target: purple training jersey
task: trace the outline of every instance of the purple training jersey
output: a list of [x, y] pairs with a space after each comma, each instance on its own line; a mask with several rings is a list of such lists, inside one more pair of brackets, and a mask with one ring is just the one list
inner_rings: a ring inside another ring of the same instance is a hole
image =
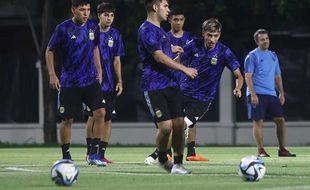
[[157, 90], [175, 86], [177, 86], [176, 80], [173, 74], [173, 71], [166, 66], [162, 63], [156, 62], [152, 55], [156, 50], [162, 50], [165, 54], [171, 58], [174, 58], [171, 49], [171, 43], [166, 33], [162, 28], [158, 27], [151, 23], [146, 20], [140, 27], [138, 33], [138, 52], [143, 65], [143, 69], [141, 83], [142, 90], [145, 91]]
[[89, 20], [82, 26], [75, 24], [71, 19], [65, 21], [57, 26], [48, 44], [48, 46], [52, 51], [58, 48], [63, 55], [63, 61], [60, 82], [61, 87], [83, 87], [93, 84], [97, 79], [97, 73], [96, 68], [94, 62], [94, 47], [98, 44], [98, 40], [96, 36], [97, 28], [97, 24], [94, 22]]
[[101, 85], [101, 87], [102, 91], [109, 92], [114, 92], [115, 90], [114, 77], [114, 58], [117, 56], [123, 56], [125, 55], [124, 51], [124, 47], [122, 37], [120, 33], [117, 29], [111, 27], [108, 31], [104, 32], [100, 32], [99, 37], [99, 46], [101, 61], [102, 69], [103, 81]]
[[[184, 31], [182, 37], [176, 37], [170, 32], [167, 33], [167, 34], [170, 40], [172, 45], [176, 46], [185, 47], [185, 45], [189, 44], [194, 38], [194, 34], [193, 36], [191, 33]], [[179, 83], [182, 79], [182, 78], [186, 77], [185, 73], [184, 73], [181, 71], [174, 70], [174, 74], [178, 82]], [[174, 58], [178, 55], [174, 54]]]
[[177, 46], [175, 45], [182, 47], [182, 48], [189, 43], [194, 39], [194, 36], [190, 33], [185, 31], [183, 32], [183, 36], [181, 37], [175, 37], [171, 32], [170, 30], [167, 34], [170, 40], [172, 45]]
[[216, 45], [213, 49], [209, 50], [205, 49], [204, 40], [200, 38], [201, 39], [195, 39], [184, 47], [184, 53], [181, 54], [181, 62], [187, 66], [195, 68], [198, 72], [198, 76], [193, 80], [187, 77], [186, 77], [181, 80], [180, 87], [184, 95], [188, 96], [201, 101], [212, 101], [215, 97], [219, 84], [222, 73], [225, 67], [228, 67], [233, 72], [241, 66], [235, 56], [229, 48], [219, 42]]

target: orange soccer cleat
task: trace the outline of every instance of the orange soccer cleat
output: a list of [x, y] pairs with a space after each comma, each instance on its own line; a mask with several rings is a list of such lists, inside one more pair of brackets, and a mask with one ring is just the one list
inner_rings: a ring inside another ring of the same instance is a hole
[[186, 161], [202, 161], [206, 162], [210, 160], [207, 158], [205, 158], [197, 154], [192, 156], [187, 156], [186, 159]]

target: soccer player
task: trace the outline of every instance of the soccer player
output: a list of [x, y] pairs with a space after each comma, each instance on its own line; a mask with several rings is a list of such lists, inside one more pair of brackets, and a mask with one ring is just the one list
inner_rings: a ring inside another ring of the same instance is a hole
[[[195, 78], [197, 74], [196, 69], [186, 67], [172, 59], [171, 43], [166, 33], [160, 26], [160, 22], [167, 20], [169, 12], [169, 5], [167, 0], [145, 0], [145, 6], [147, 13], [147, 19], [140, 27], [138, 33], [138, 50], [143, 66], [141, 84], [145, 99], [158, 130], [156, 137], [156, 143], [159, 151], [158, 155], [159, 165], [171, 174], [187, 174], [192, 172], [185, 169], [182, 164], [183, 163], [184, 139], [184, 121], [181, 106], [181, 97], [175, 77], [174, 78], [172, 69], [182, 71], [191, 78]], [[167, 146], [171, 130], [172, 132], [172, 145], [174, 152], [174, 165], [167, 157]]]
[[[219, 41], [221, 34], [222, 26], [218, 19], [214, 18], [210, 18], [203, 22], [202, 27], [202, 38], [193, 39], [191, 42], [184, 47], [184, 51], [180, 56], [181, 63], [186, 64], [191, 67], [196, 68], [198, 72], [198, 76], [193, 80], [187, 77], [183, 78], [180, 83], [180, 87], [183, 94], [183, 107], [185, 111], [185, 119], [186, 125], [190, 130], [195, 128], [196, 122], [200, 120], [205, 115], [214, 99], [218, 89], [222, 72], [226, 66], [233, 74], [236, 79], [233, 93], [236, 97], [240, 98], [242, 94], [241, 91], [244, 79], [240, 71], [240, 64], [231, 50]], [[189, 133], [189, 139], [195, 139], [195, 133]], [[195, 141], [192, 141], [190, 146], [194, 146]]]
[[[173, 46], [175, 53], [176, 51], [175, 57], [177, 57], [183, 50], [182, 46], [183, 47], [194, 39], [194, 36], [189, 32], [183, 30], [184, 25], [185, 21], [185, 15], [182, 9], [178, 8], [174, 8], [169, 14], [169, 15], [168, 19], [171, 26], [171, 30], [167, 33]], [[196, 154], [195, 149], [195, 148], [196, 127], [188, 129], [187, 146], [187, 153], [186, 160], [189, 161], [208, 161], [208, 159]], [[152, 153], [145, 159], [144, 163], [148, 165], [153, 165], [158, 156], [158, 151], [157, 149]], [[178, 80], [179, 81], [180, 81], [184, 73], [177, 71], [176, 70], [175, 74]], [[169, 141], [167, 153], [168, 153], [168, 160], [171, 156], [171, 138]]]
[[[258, 156], [263, 157], [271, 157], [265, 150], [263, 144], [263, 122], [266, 117], [271, 117], [276, 125], [276, 131], [279, 145], [278, 156], [289, 157], [295, 157], [296, 155], [289, 152], [285, 147], [285, 129], [284, 125], [285, 121], [282, 106], [285, 102], [285, 96], [282, 81], [281, 72], [279, 64], [279, 61], [275, 52], [269, 50], [270, 41], [268, 32], [264, 29], [259, 29], [254, 34], [254, 40], [258, 47], [253, 50], [246, 56], [244, 66], [245, 77], [247, 86], [248, 110], [248, 116], [253, 122], [253, 135], [258, 147]], [[276, 88], [279, 94], [277, 98]]]
[[[104, 124], [105, 110], [105, 105], [100, 86], [102, 79], [100, 60], [99, 56], [98, 41], [95, 34], [97, 25], [89, 20], [88, 20], [90, 13], [90, 0], [72, 0], [72, 6], [71, 10], [73, 14], [73, 18], [65, 21], [57, 26], [48, 44], [46, 51], [46, 60], [48, 69], [51, 88], [58, 90], [58, 113], [61, 118], [60, 135], [60, 139], [62, 146], [63, 159], [72, 159], [69, 148], [71, 139], [71, 127], [77, 111], [81, 109], [81, 103], [84, 102], [93, 110], [93, 115], [95, 122], [94, 128], [93, 129], [95, 138], [99, 138]], [[54, 64], [54, 50], [59, 49], [63, 54], [63, 61], [61, 75], [59, 80], [55, 73]], [[107, 164], [101, 161], [97, 155], [91, 161], [98, 166], [104, 166]]]
[[[100, 57], [102, 65], [102, 75], [103, 81], [101, 84], [101, 89], [104, 95], [106, 103], [106, 113], [105, 120], [102, 137], [101, 139], [95, 139], [95, 141], [99, 141], [99, 156], [103, 161], [109, 164], [113, 162], [105, 158], [105, 153], [111, 134], [111, 121], [116, 115], [115, 106], [115, 102], [116, 96], [121, 95], [123, 88], [122, 84], [121, 67], [121, 61], [120, 57], [125, 55], [124, 50], [123, 41], [120, 32], [116, 29], [111, 26], [114, 20], [114, 16], [115, 8], [113, 4], [108, 2], [103, 2], [97, 6], [97, 11], [98, 17], [100, 21], [99, 26], [100, 33], [99, 34], [99, 45]], [[87, 155], [91, 154], [90, 149], [92, 140], [92, 131], [95, 121], [93, 117], [89, 114], [88, 120], [86, 126], [86, 139], [88, 150]], [[114, 78], [116, 78], [116, 83], [115, 85]], [[93, 155], [96, 151], [92, 153]]]

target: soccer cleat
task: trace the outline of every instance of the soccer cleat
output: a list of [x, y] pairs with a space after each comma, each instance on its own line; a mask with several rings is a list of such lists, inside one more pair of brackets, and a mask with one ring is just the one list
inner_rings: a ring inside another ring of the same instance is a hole
[[154, 165], [156, 161], [153, 157], [149, 156], [144, 160], [144, 164], [147, 165]]
[[258, 155], [256, 156], [261, 157], [270, 157], [269, 153], [268, 155], [264, 148], [259, 148], [258, 151]]
[[173, 165], [174, 164], [170, 161], [168, 160], [164, 163], [160, 163], [159, 161], [159, 166], [165, 170], [169, 173], [171, 173]]
[[286, 149], [280, 149], [282, 150], [278, 150], [278, 156], [281, 157], [296, 157], [296, 154], [291, 153]]
[[108, 164], [113, 164], [113, 161], [109, 160], [106, 158], [104, 158], [100, 159]]
[[97, 154], [93, 154], [89, 156], [89, 161], [90, 165], [95, 165], [99, 167], [103, 167], [107, 166], [107, 163], [105, 162], [100, 158], [99, 157]]
[[85, 159], [88, 165], [92, 165], [91, 164], [90, 158], [89, 160], [90, 155], [86, 155], [86, 158]]
[[181, 174], [179, 175], [191, 174], [192, 172], [192, 171], [185, 169], [182, 164], [174, 164], [171, 170], [171, 174]]
[[187, 156], [186, 159], [186, 161], [202, 161], [206, 162], [210, 160], [207, 158], [205, 158], [197, 154], [192, 156]]

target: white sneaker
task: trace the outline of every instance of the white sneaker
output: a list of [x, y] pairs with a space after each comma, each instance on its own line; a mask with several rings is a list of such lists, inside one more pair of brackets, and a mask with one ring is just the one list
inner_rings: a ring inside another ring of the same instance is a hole
[[173, 163], [170, 161], [168, 160], [163, 164], [159, 162], [159, 166], [165, 170], [169, 173], [171, 173], [173, 167]]
[[174, 164], [171, 171], [171, 174], [181, 174], [179, 175], [191, 174], [192, 172], [192, 171], [185, 169], [182, 164]]
[[154, 165], [156, 161], [153, 157], [149, 156], [145, 159], [144, 164], [147, 165]]

